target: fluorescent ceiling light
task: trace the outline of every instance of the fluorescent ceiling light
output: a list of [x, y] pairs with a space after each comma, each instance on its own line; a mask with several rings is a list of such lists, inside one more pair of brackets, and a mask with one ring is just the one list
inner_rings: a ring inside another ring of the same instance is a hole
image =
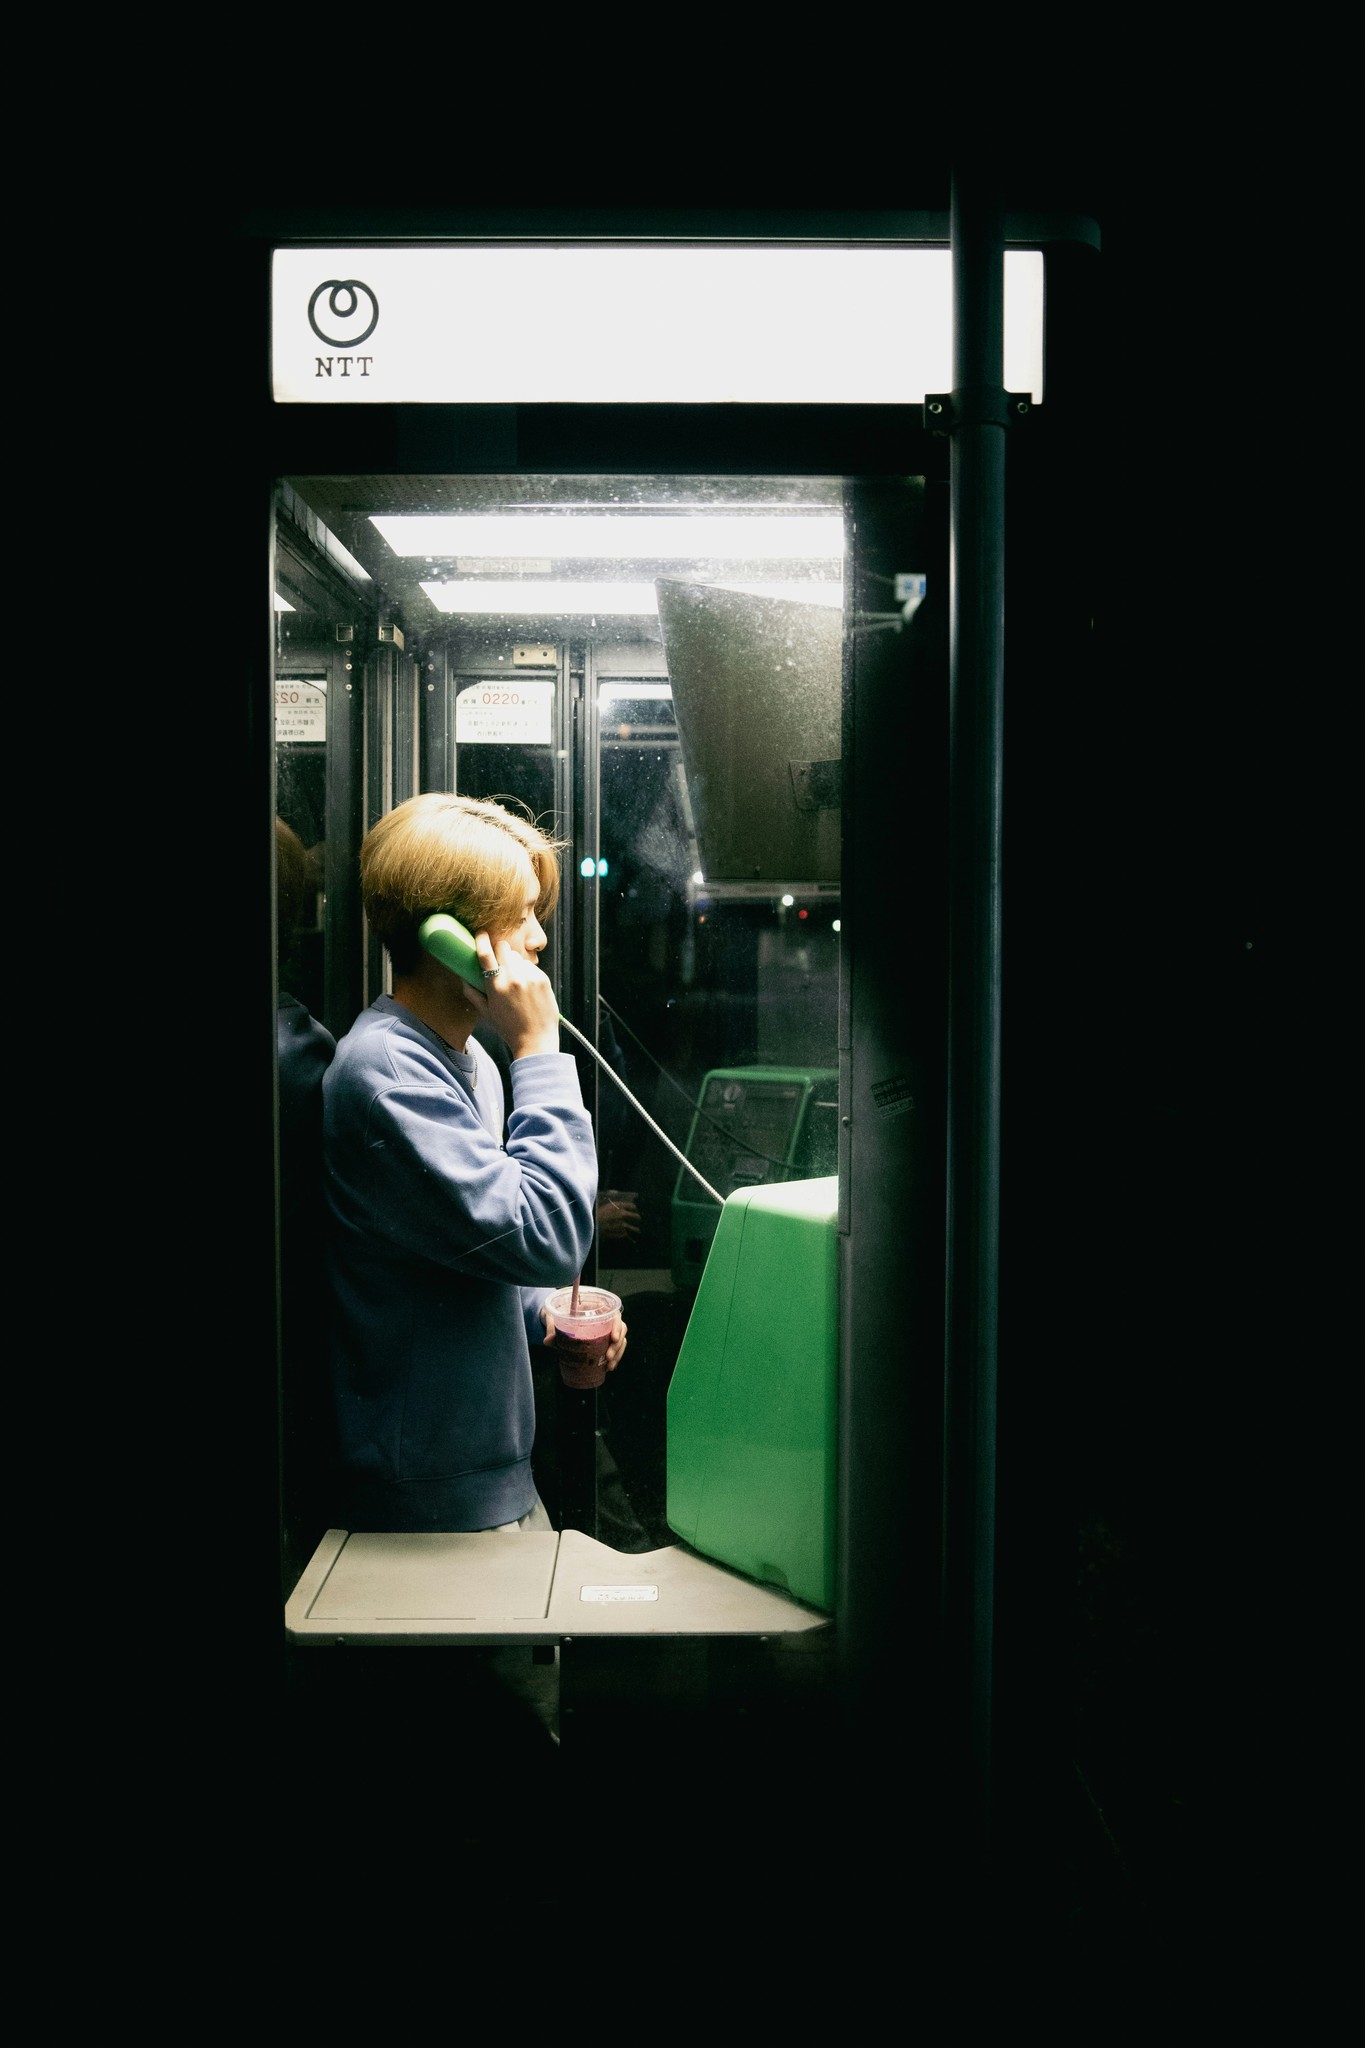
[[[443, 614], [509, 614], [516, 615], [561, 614], [604, 616], [657, 616], [656, 594], [652, 582], [585, 582], [482, 578], [469, 581], [423, 581], [420, 587]], [[753, 583], [735, 581], [714, 587], [763, 596], [839, 608], [844, 600], [841, 582], [797, 582]]]
[[373, 516], [370, 522], [395, 553], [405, 557], [463, 557], [638, 560], [684, 559], [841, 561], [845, 551], [844, 523], [840, 515], [533, 515]]

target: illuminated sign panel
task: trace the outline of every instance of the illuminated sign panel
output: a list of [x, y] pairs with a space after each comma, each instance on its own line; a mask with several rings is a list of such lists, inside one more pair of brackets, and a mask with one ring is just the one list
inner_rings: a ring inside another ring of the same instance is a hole
[[[274, 251], [272, 278], [272, 389], [277, 402], [320, 404], [522, 404], [549, 403], [921, 404], [928, 393], [952, 389], [952, 255], [946, 248], [804, 246], [544, 246], [289, 248]], [[1004, 259], [1004, 388], [1043, 401], [1043, 258], [1038, 251], [1008, 250]]]

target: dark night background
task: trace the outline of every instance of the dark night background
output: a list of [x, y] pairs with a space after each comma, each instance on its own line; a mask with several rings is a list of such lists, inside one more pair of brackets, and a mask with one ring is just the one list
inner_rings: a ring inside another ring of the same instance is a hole
[[[1093, 367], [1093, 497], [1081, 524], [1095, 560], [1094, 695], [1048, 711], [1047, 784], [1006, 787], [1006, 1237], [1002, 1247], [1002, 1428], [1050, 1438], [1040, 1469], [1069, 1552], [1034, 1621], [1006, 1566], [1008, 1655], [1042, 1659], [1059, 1798], [1027, 1912], [1043, 1977], [1070, 1988], [1109, 1985], [1091, 2038], [1107, 2038], [1116, 1981], [1134, 2012], [1155, 1983], [1224, 1958], [1232, 1971], [1284, 1876], [1264, 1871], [1273, 1809], [1275, 1646], [1266, 1621], [1293, 1591], [1276, 1522], [1290, 1518], [1299, 1454], [1292, 1414], [1275, 1440], [1262, 1399], [1269, 1374], [1307, 1369], [1285, 1346], [1285, 1310], [1311, 1205], [1293, 1194], [1308, 1142], [1281, 1005], [1307, 958], [1287, 919], [1306, 734], [1290, 687], [1297, 620], [1291, 497], [1244, 349], [1254, 250], [1289, 223], [1292, 186], [1266, 183], [1254, 150], [1217, 157], [1178, 103], [1162, 137], [1076, 104], [997, 165], [1005, 207], [1089, 214], [1103, 233], [1103, 353]], [[229, 337], [144, 398], [122, 426], [135, 437], [150, 414], [159, 455], [142, 482], [161, 545], [205, 508], [180, 459], [215, 493], [197, 546], [194, 600], [175, 608], [184, 664], [224, 708], [156, 733], [158, 831], [175, 846], [174, 931], [204, 930], [156, 983], [163, 1013], [139, 1079], [173, 1104], [153, 1157], [160, 1202], [154, 1283], [145, 1226], [128, 1232], [153, 1322], [145, 1406], [159, 1501], [129, 1508], [126, 1538], [134, 1565], [156, 1570], [173, 1622], [149, 1621], [140, 1681], [169, 1756], [200, 1782], [204, 1741], [259, 1760], [258, 1786], [279, 1782], [272, 1660], [231, 1533], [238, 1490], [253, 1483], [231, 1390], [261, 1332], [259, 1154], [249, 975], [264, 937], [250, 928], [265, 845], [248, 792], [255, 737], [232, 689], [240, 598], [220, 608], [212, 556], [217, 519], [255, 520], [233, 468], [234, 439], [266, 368]], [[948, 152], [895, 157], [871, 172], [791, 179], [774, 204], [816, 224], [830, 212], [948, 207]], [[222, 259], [204, 302], [229, 304], [244, 211], [313, 207], [316, 183], [282, 166], [217, 182], [197, 219]], [[391, 162], [371, 178], [339, 166], [327, 204], [373, 206], [411, 204], [411, 178]], [[871, 1889], [879, 1942], [904, 1923], [897, 1873], [922, 1881], [892, 1823], [888, 1875]], [[1279, 302], [1256, 305], [1261, 361], [1271, 360], [1295, 286], [1292, 259]], [[586, 202], [546, 208], [556, 218], [629, 218], [629, 208]], [[1015, 811], [1028, 848], [1018, 880], [1008, 864]], [[137, 627], [123, 617], [129, 684], [139, 671]], [[445, 204], [478, 209], [452, 173]], [[1051, 838], [1039, 813], [1052, 801], [1066, 826]]]

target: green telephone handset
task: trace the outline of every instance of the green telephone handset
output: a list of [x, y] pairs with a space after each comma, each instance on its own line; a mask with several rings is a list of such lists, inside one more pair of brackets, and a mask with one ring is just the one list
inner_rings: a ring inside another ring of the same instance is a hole
[[466, 928], [456, 918], [444, 913], [437, 913], [428, 917], [419, 928], [419, 938], [425, 949], [478, 991], [483, 992], [485, 983], [474, 940]]
[[[419, 927], [419, 940], [426, 950], [481, 993], [485, 991], [485, 980], [473, 937], [458, 920], [446, 913], [434, 913]], [[641, 1105], [587, 1037], [561, 1015], [558, 1021], [585, 1049], [685, 1168], [717, 1203], [723, 1205], [724, 1199], [707, 1181]]]

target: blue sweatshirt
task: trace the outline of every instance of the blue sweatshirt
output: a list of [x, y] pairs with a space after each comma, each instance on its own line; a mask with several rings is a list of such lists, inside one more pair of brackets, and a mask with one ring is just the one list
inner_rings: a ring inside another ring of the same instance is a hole
[[551, 1288], [572, 1283], [591, 1251], [597, 1183], [596, 1149], [573, 1058], [563, 1053], [534, 1055], [511, 1062], [512, 1106], [506, 1125], [502, 1075], [476, 1039], [459, 1054], [394, 998], [383, 994], [342, 1037], [323, 1081], [323, 1147], [331, 1308], [330, 1366], [350, 1529], [475, 1531], [516, 1520], [533, 1506], [534, 1400], [529, 1345], [545, 1340], [540, 1308]]

